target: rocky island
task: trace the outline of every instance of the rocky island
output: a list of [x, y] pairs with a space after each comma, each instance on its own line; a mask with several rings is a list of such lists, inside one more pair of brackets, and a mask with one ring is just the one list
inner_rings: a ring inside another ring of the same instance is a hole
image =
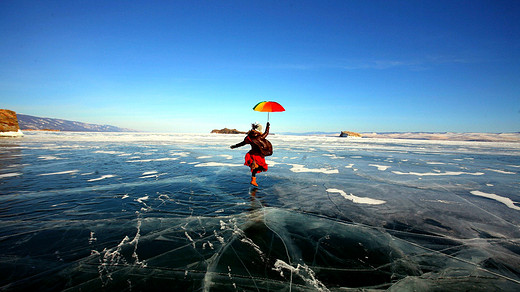
[[3, 137], [12, 137], [23, 136], [23, 134], [20, 130], [16, 113], [13, 111], [5, 109], [0, 109], [0, 136]]
[[349, 131], [343, 131], [340, 133], [340, 137], [362, 137], [362, 135], [358, 133]]
[[219, 130], [217, 129], [212, 130], [211, 133], [224, 134], [246, 134], [246, 132], [239, 131], [236, 129], [232, 129], [224, 128]]

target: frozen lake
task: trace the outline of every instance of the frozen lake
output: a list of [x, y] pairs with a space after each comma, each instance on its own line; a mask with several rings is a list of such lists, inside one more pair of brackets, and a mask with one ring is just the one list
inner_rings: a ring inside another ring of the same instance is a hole
[[273, 143], [274, 155], [267, 158], [270, 171], [258, 174], [259, 189], [249, 186], [249, 169], [242, 163], [249, 146], [232, 150], [228, 147], [243, 140], [244, 135], [117, 133], [65, 133], [35, 132], [20, 138], [0, 138], [0, 290], [137, 291], [141, 290], [202, 291], [342, 291], [361, 288], [396, 291], [427, 290], [520, 291], [520, 143], [460, 142], [272, 135], [267, 138]]

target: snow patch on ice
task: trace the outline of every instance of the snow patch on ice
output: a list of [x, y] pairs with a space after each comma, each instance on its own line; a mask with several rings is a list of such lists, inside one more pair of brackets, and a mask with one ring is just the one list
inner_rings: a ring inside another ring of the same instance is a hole
[[15, 168], [20, 167], [29, 166], [31, 165], [26, 163], [24, 164], [13, 164], [6, 167], [8, 168]]
[[331, 157], [329, 158], [332, 159], [344, 159], [344, 157], [338, 157], [337, 155], [333, 154], [323, 154], [323, 156]]
[[144, 203], [142, 202], [149, 199], [149, 196], [143, 196], [145, 197], [141, 197], [135, 200], [136, 201], [140, 203]]
[[80, 170], [67, 170], [69, 171], [65, 171], [49, 173], [39, 174], [39, 176], [57, 175], [64, 174], [69, 174], [78, 172]]
[[242, 164], [225, 163], [215, 162], [209, 162], [205, 163], [200, 163], [195, 165], [195, 167], [217, 167], [221, 166], [226, 167], [233, 167], [242, 166]]
[[402, 175], [407, 175], [426, 176], [448, 176], [467, 175], [472, 175], [476, 176], [483, 175], [485, 174], [481, 172], [472, 173], [464, 172], [455, 172], [451, 171], [445, 172], [437, 172], [423, 173], [413, 172], [409, 172], [391, 171], [395, 174]]
[[50, 206], [52, 207], [56, 207], [66, 205], [69, 203], [58, 203], [60, 204], [54, 204]]
[[170, 155], [174, 156], [187, 157], [189, 154], [189, 152], [170, 152]]
[[111, 178], [117, 176], [115, 175], [105, 175], [101, 176], [101, 177], [88, 180], [88, 182], [90, 182], [102, 180], [107, 178]]
[[4, 178], [9, 177], [19, 176], [23, 174], [21, 173], [8, 173], [4, 174], [0, 174], [0, 178]]
[[147, 162], [164, 161], [171, 161], [178, 160], [178, 157], [165, 157], [165, 158], [147, 159], [131, 160], [126, 161], [128, 162]]
[[145, 176], [153, 174], [157, 174], [159, 172], [155, 171], [150, 171], [142, 173], [142, 176]]
[[100, 150], [92, 152], [94, 153], [109, 154], [122, 154], [125, 152], [115, 151], [111, 151]]
[[156, 172], [151, 172], [143, 173], [143, 176], [139, 177], [140, 179], [151, 178], [159, 178], [157, 177], [162, 176], [167, 174], [169, 173], [159, 173], [155, 171]]
[[266, 160], [266, 164], [268, 164], [268, 166], [280, 165], [281, 164], [272, 160]]
[[201, 156], [197, 157], [197, 159], [208, 159], [214, 157], [212, 156]]
[[318, 291], [330, 291], [322, 282], [317, 279], [314, 271], [309, 267], [305, 264], [298, 264], [295, 268], [282, 260], [277, 259], [274, 265], [273, 270], [278, 271], [283, 278], [283, 270], [287, 270], [303, 279], [305, 282], [311, 285]]
[[352, 194], [346, 194], [343, 190], [335, 189], [330, 188], [325, 191], [332, 193], [338, 193], [343, 197], [348, 200], [352, 201], [355, 203], [363, 204], [378, 205], [386, 203], [386, 201], [368, 198], [366, 197], [359, 197]]
[[504, 204], [511, 209], [520, 210], [520, 207], [515, 205], [513, 201], [510, 199], [505, 197], [499, 196], [495, 194], [491, 194], [479, 191], [471, 191], [470, 193], [476, 196], [479, 196], [498, 201], [499, 202]]
[[40, 156], [37, 158], [44, 160], [58, 160], [63, 159], [65, 158], [60, 158], [55, 156], [47, 155], [43, 155], [45, 156]]
[[372, 166], [377, 167], [378, 170], [383, 171], [384, 171], [391, 167], [391, 166], [378, 165], [374, 164], [369, 164], [369, 166]]
[[318, 173], [331, 174], [335, 174], [340, 172], [336, 169], [317, 168], [311, 169], [313, 168], [307, 168], [303, 165], [295, 164], [287, 164], [293, 167], [290, 170], [290, 171], [298, 173], [305, 172]]
[[514, 172], [500, 170], [492, 169], [486, 168], [488, 169], [484, 169], [487, 170], [492, 171], [497, 173], [506, 174], [517, 174]]
[[95, 232], [93, 231], [90, 232], [89, 245], [93, 244], [93, 242], [97, 241], [97, 239], [95, 236], [94, 238]]
[[195, 247], [196, 249], [196, 244], [194, 240], [192, 238], [187, 232], [186, 230], [184, 233], [187, 238], [191, 243], [194, 249]]

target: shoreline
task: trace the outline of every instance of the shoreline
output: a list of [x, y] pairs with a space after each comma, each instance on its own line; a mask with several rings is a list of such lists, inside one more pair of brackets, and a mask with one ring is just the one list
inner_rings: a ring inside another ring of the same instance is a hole
[[60, 130], [48, 129], [23, 129], [20, 131], [27, 131], [25, 132], [36, 131], [51, 132], [61, 132]]
[[416, 133], [405, 132], [401, 133], [362, 133], [364, 138], [403, 139], [426, 140], [437, 141], [445, 141], [490, 142], [513, 142], [520, 143], [520, 133], [447, 133]]
[[[398, 133], [394, 132], [390, 133], [361, 133], [363, 137], [340, 137], [339, 134], [325, 133], [281, 133], [272, 133], [272, 137], [280, 136], [323, 137], [350, 140], [360, 140], [367, 139], [380, 140], [387, 139], [404, 140], [450, 142], [460, 142], [513, 143], [520, 143], [520, 133], [412, 133], [408, 132]], [[98, 136], [106, 136], [128, 134], [140, 136], [151, 136], [180, 135], [227, 136], [238, 136], [243, 137], [243, 134], [227, 134], [205, 133], [185, 133], [163, 132], [86, 132], [64, 131], [41, 131], [28, 131], [24, 133], [30, 136], [48, 133], [89, 133]]]

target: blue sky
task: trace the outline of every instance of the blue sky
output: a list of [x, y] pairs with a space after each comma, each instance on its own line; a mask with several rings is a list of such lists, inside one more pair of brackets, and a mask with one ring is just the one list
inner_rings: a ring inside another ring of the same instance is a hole
[[187, 1], [16, 1], [0, 0], [0, 107], [31, 115], [58, 118], [160, 132], [205, 132], [225, 127], [247, 130], [252, 121], [266, 122], [267, 114], [252, 111], [252, 107], [261, 100], [276, 100], [286, 108], [286, 112], [271, 114], [272, 130], [279, 132], [339, 131], [376, 132], [395, 131], [520, 132], [520, 1]]

